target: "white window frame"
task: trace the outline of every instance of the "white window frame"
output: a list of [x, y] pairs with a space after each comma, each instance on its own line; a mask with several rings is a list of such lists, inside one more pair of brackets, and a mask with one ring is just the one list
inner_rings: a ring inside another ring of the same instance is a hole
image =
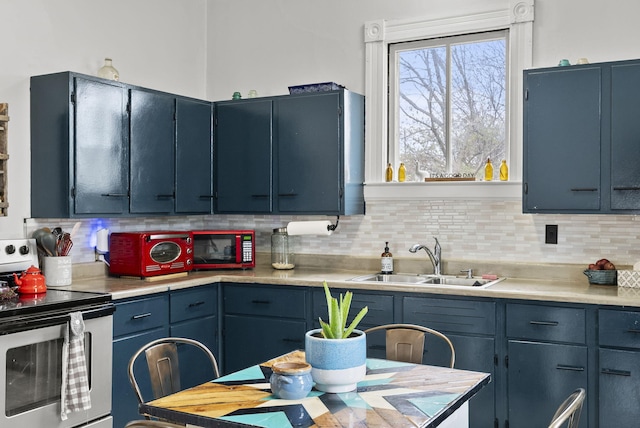
[[[534, 11], [534, 0], [507, 0], [508, 8], [470, 15], [434, 19], [378, 20], [365, 23], [364, 30], [366, 62], [365, 69], [365, 110], [367, 114], [365, 126], [365, 200], [430, 199], [521, 199], [522, 151], [522, 80], [523, 70], [531, 67]], [[509, 166], [510, 178], [509, 182], [489, 182], [387, 183], [383, 181], [387, 158], [388, 122], [388, 62], [389, 44], [424, 39], [496, 30], [509, 29], [509, 62], [508, 66], [509, 86], [509, 121], [507, 125], [509, 142]]]

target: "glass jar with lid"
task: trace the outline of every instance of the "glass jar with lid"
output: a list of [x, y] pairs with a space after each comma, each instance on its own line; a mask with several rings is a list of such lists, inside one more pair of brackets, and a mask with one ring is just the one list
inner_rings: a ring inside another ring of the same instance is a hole
[[286, 227], [274, 228], [271, 237], [271, 263], [273, 268], [281, 270], [292, 269], [295, 267], [293, 250]]

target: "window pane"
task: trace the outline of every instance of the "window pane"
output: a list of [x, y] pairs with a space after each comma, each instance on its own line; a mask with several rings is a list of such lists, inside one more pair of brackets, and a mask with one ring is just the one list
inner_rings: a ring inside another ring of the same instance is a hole
[[446, 90], [447, 86], [446, 69], [446, 47], [437, 47], [413, 50], [402, 52], [398, 55], [399, 67], [398, 131], [400, 159], [407, 166], [407, 181], [413, 180], [414, 167], [417, 161], [422, 168], [431, 171], [442, 171], [446, 169], [446, 156], [447, 152], [446, 135]]
[[[505, 92], [506, 88], [505, 61], [505, 44], [504, 40], [459, 44], [451, 46], [451, 145], [452, 155], [450, 172], [477, 173], [485, 164], [487, 158], [491, 158], [494, 165], [499, 165], [500, 160], [505, 158]], [[494, 167], [495, 180], [499, 169]]]
[[[501, 159], [506, 158], [506, 58], [506, 38], [502, 31], [499, 38], [490, 38], [486, 34], [456, 37], [434, 41], [420, 42], [421, 46], [414, 48], [415, 43], [403, 49], [401, 45], [396, 46], [397, 70], [397, 104], [396, 123], [397, 146], [390, 143], [390, 148], [397, 147], [399, 162], [404, 162], [407, 167], [407, 181], [414, 181], [416, 165], [432, 174], [458, 173], [475, 174], [482, 169], [488, 157], [498, 164]], [[496, 175], [499, 168], [494, 168]]]

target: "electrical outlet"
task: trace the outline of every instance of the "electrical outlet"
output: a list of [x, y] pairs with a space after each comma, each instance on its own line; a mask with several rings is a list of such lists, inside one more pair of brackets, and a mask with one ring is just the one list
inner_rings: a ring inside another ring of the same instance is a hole
[[558, 242], [558, 225], [546, 225], [545, 228], [545, 243], [548, 244], [557, 244]]

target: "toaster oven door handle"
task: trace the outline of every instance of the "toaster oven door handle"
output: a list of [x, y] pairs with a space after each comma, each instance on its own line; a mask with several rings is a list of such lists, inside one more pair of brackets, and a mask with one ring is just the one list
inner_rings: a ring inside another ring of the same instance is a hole
[[152, 234], [148, 236], [148, 240], [158, 240], [176, 238], [183, 238], [185, 239], [189, 237], [188, 233], [181, 234], [183, 233], [171, 233], [169, 234]]

